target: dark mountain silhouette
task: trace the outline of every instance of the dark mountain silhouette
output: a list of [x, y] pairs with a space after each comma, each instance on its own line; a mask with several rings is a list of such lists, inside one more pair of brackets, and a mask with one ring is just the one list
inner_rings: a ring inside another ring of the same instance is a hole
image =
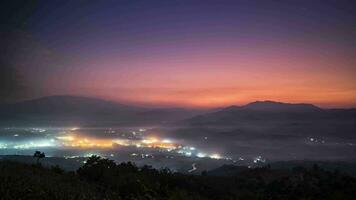
[[27, 124], [35, 125], [39, 124], [48, 125], [80, 125], [80, 124], [97, 126], [130, 124], [154, 124], [173, 121], [191, 117], [198, 113], [197, 111], [177, 108], [159, 108], [155, 109], [121, 104], [117, 102], [110, 101], [96, 98], [75, 96], [61, 95], [63, 96], [50, 96], [4, 105], [0, 107], [0, 122], [5, 125], [19, 125], [29, 125]]
[[257, 110], [272, 111], [288, 111], [303, 112], [318, 111], [322, 110], [320, 108], [311, 104], [306, 104], [302, 103], [296, 104], [286, 103], [270, 101], [258, 101], [247, 104], [241, 108], [245, 109]]
[[151, 122], [158, 121], [162, 123], [169, 123], [169, 122], [181, 120], [193, 117], [200, 114], [206, 113], [206, 111], [204, 110], [193, 109], [175, 108], [158, 108], [156, 109], [152, 109], [138, 113], [137, 115], [138, 119], [142, 121]]
[[0, 107], [0, 123], [4, 125], [35, 125], [39, 124], [48, 125], [88, 125], [99, 126], [128, 124], [126, 125], [143, 124], [149, 125], [167, 123], [175, 121], [183, 121], [183, 125], [213, 125], [217, 126], [234, 125], [242, 122], [255, 123], [256, 121], [265, 122], [271, 121], [280, 122], [291, 120], [319, 120], [323, 119], [344, 120], [356, 119], [356, 109], [333, 109], [325, 110], [310, 104], [292, 104], [268, 101], [259, 101], [248, 104], [244, 106], [232, 106], [225, 108], [208, 112], [201, 110], [174, 108], [147, 108], [122, 104], [115, 102], [96, 98], [75, 96], [51, 96], [9, 104], [4, 105]]
[[28, 125], [28, 124], [35, 125], [73, 125], [90, 124], [95, 125], [99, 123], [108, 124], [116, 122], [119, 123], [128, 123], [137, 112], [140, 112], [146, 110], [144, 108], [129, 106], [110, 101], [95, 98], [72, 96], [50, 96], [6, 105], [1, 108], [1, 117], [3, 124]]
[[246, 111], [250, 110], [251, 111], [260, 111], [279, 112], [289, 112], [287, 111], [294, 112], [313, 112], [322, 111], [322, 109], [314, 105], [310, 104], [298, 103], [299, 104], [286, 103], [270, 101], [256, 101], [247, 104], [243, 106], [235, 106], [235, 105], [224, 108], [223, 109], [217, 111], [242, 111], [242, 110]]
[[6, 105], [6, 110], [18, 113], [24, 113], [47, 114], [59, 114], [63, 113], [67, 114], [71, 114], [80, 113], [78, 114], [87, 113], [85, 114], [93, 113], [98, 114], [98, 113], [129, 112], [135, 112], [144, 111], [145, 109], [143, 108], [125, 105], [110, 101], [94, 98], [89, 97], [71, 96], [64, 96], [51, 96], [30, 100], [20, 102]]
[[[288, 159], [293, 155], [297, 155], [304, 158], [317, 159], [334, 157], [340, 159], [350, 158], [354, 147], [352, 146], [355, 142], [356, 134], [356, 109], [324, 109], [308, 104], [288, 104], [273, 102], [255, 102], [244, 106], [231, 106], [218, 111], [200, 115], [181, 121], [177, 124], [180, 128], [172, 133], [173, 136], [188, 140], [201, 140], [201, 138], [208, 138], [207, 142], [202, 141], [200, 145], [207, 145], [209, 141], [213, 141], [218, 144], [222, 144], [223, 148], [241, 155], [252, 153], [256, 154], [263, 151], [266, 156], [275, 159]], [[335, 144], [340, 144], [340, 148], [334, 145]]]
[[269, 101], [258, 101], [242, 106], [230, 106], [222, 109], [218, 111], [203, 115], [200, 115], [184, 121], [183, 124], [196, 125], [202, 125], [206, 124], [213, 125], [232, 125], [237, 123], [249, 121], [249, 122], [258, 121], [278, 121], [282, 122], [288, 120], [310, 120], [333, 119], [337, 120], [348, 119], [356, 119], [356, 109], [323, 109], [318, 107], [311, 104], [297, 104], [285, 103]]

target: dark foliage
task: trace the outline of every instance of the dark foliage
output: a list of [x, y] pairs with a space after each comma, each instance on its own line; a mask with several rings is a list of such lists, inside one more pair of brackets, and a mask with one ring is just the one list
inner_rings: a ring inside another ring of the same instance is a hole
[[186, 175], [174, 173], [167, 169], [157, 170], [147, 166], [139, 168], [130, 162], [117, 164], [111, 160], [93, 156], [87, 160], [86, 164], [75, 172], [65, 172], [57, 166], [50, 169], [44, 168], [39, 165], [28, 165], [6, 162], [0, 163], [0, 191], [1, 199], [173, 199], [195, 200], [204, 199], [271, 199], [275, 200], [296, 199], [353, 199], [356, 195], [356, 179], [338, 172], [326, 171], [317, 166], [310, 169], [300, 167], [292, 170], [273, 170], [268, 167], [246, 170], [236, 175], [227, 177], [210, 176], [208, 171], [201, 176]]
[[45, 153], [44, 152], [36, 151], [33, 156], [35, 159], [36, 157], [36, 161], [38, 165], [40, 160], [40, 159], [45, 158]]

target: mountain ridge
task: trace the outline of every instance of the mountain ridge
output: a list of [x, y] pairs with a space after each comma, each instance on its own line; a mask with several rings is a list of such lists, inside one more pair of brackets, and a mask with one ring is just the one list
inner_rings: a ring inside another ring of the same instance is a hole
[[304, 103], [290, 103], [280, 102], [268, 100], [264, 100], [262, 101], [256, 101], [240, 106], [232, 105], [224, 108], [221, 110], [231, 110], [246, 109], [257, 110], [274, 111], [291, 110], [298, 111], [299, 108], [300, 112], [302, 110], [313, 110], [315, 111], [320, 110], [324, 110], [312, 104]]
[[349, 109], [324, 109], [316, 106], [312, 104], [300, 103], [287, 103], [271, 101], [255, 101], [242, 106], [238, 106], [234, 105], [226, 107], [214, 112], [193, 117], [182, 122], [182, 124], [197, 124], [202, 125], [207, 124], [214, 125], [222, 125], [235, 124], [243, 121], [245, 122], [247, 121], [251, 123], [258, 121], [262, 122], [270, 121], [301, 120], [305, 121], [306, 120], [335, 119], [341, 120], [345, 118], [350, 119], [356, 118], [356, 109], [351, 108]]
[[105, 122], [105, 125], [115, 124], [123, 122], [131, 124], [138, 123], [150, 123], [154, 124], [178, 120], [191, 117], [197, 112], [188, 109], [178, 108], [150, 108], [128, 105], [113, 101], [93, 97], [89, 97], [66, 95], [53, 95], [4, 105], [0, 109], [0, 122], [9, 123], [10, 121], [25, 122], [32, 124], [32, 122], [40, 122], [44, 124], [49, 123], [62, 123], [62, 121], [68, 121], [71, 123], [79, 123], [88, 122], [98, 124]]

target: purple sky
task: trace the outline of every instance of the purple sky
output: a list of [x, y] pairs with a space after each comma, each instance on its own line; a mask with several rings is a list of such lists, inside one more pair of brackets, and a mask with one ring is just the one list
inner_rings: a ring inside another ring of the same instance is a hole
[[341, 0], [249, 1], [202, 0], [192, 1], [87, 1], [40, 1], [26, 22], [26, 28], [18, 32], [19, 40], [13, 42], [16, 46], [14, 63], [19, 66], [31, 92], [28, 98], [58, 94], [69, 94], [100, 97], [134, 104], [200, 107], [215, 107], [267, 99], [279, 101], [312, 103], [328, 107], [345, 107], [356, 106], [356, 62], [354, 58], [356, 47], [356, 10], [354, 2]]

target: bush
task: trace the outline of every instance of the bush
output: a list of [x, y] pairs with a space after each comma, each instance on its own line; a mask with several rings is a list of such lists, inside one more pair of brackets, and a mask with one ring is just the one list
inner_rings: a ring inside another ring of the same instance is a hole
[[293, 199], [353, 199], [356, 195], [356, 180], [352, 177], [344, 175], [339, 172], [328, 172], [317, 166], [311, 169], [299, 168], [292, 170], [279, 171], [268, 168], [251, 169], [230, 177], [213, 177], [206, 173], [202, 176], [185, 175], [171, 172], [169, 169], [157, 170], [147, 166], [139, 168], [131, 162], [118, 164], [111, 160], [94, 156], [89, 158], [87, 162], [75, 172], [66, 172], [57, 166], [53, 166], [49, 169], [36, 165], [29, 165], [7, 162], [0, 162], [0, 199], [140, 199], [169, 199], [173, 200], [178, 199], [214, 200], [227, 199], [272, 199], [276, 200]]

